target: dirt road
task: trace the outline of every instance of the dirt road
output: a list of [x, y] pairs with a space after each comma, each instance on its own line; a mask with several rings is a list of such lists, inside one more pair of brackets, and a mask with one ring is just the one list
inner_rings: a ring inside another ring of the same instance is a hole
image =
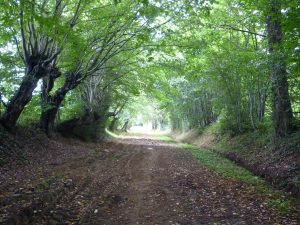
[[[164, 225], [223, 224], [237, 225], [248, 224], [299, 224], [300, 220], [293, 216], [279, 213], [269, 208], [262, 198], [245, 184], [225, 178], [208, 170], [199, 164], [187, 151], [180, 149], [174, 145], [151, 139], [135, 139], [131, 138], [99, 145], [88, 145], [90, 150], [84, 155], [67, 159], [58, 163], [46, 162], [40, 171], [30, 170], [18, 179], [17, 183], [4, 181], [0, 186], [1, 193], [0, 198], [0, 224], [80, 224], [84, 225], [103, 224], [109, 225], [160, 224]], [[10, 173], [10, 180], [14, 180], [17, 175]]]

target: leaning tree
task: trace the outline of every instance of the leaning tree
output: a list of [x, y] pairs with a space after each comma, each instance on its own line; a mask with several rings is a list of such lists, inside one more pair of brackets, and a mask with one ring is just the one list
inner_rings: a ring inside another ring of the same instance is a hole
[[50, 73], [58, 75], [59, 71], [56, 67], [56, 63], [57, 58], [63, 49], [63, 45], [72, 29], [75, 25], [79, 15], [82, 4], [82, 0], [70, 1], [67, 7], [64, 5], [62, 0], [58, 0], [38, 1], [34, 0], [30, 1], [21, 0], [19, 1], [10, 1], [5, 6], [4, 10], [10, 13], [10, 17], [16, 22], [9, 24], [12, 36], [16, 46], [19, 55], [23, 62], [25, 72], [19, 87], [7, 105], [6, 109], [0, 119], [1, 124], [8, 129], [12, 129], [15, 125], [24, 108], [32, 98], [33, 91], [37, 86], [39, 80]]
[[[148, 25], [153, 17], [150, 15], [146, 17], [140, 12], [144, 10], [144, 4], [139, 1], [125, 1], [116, 5], [107, 5], [93, 6], [85, 16], [87, 19], [83, 19], [78, 26], [82, 28], [80, 37], [75, 44], [70, 42], [69, 50], [66, 50], [66, 55], [62, 54], [62, 59], [64, 59], [64, 63], [68, 65], [63, 73], [64, 77], [63, 85], [59, 88], [53, 91], [53, 83], [58, 76], [49, 76], [45, 78], [42, 93], [42, 112], [39, 124], [41, 129], [48, 133], [53, 131], [55, 119], [61, 105], [66, 95], [81, 84], [87, 77], [102, 75], [101, 71], [107, 64], [111, 60], [115, 57], [126, 53], [126, 56], [120, 64], [128, 62], [128, 52], [134, 52], [140, 49], [141, 45], [147, 38], [145, 38], [157, 25], [152, 27]], [[99, 10], [103, 10], [103, 13], [99, 14]], [[77, 49], [74, 55], [74, 48]]]

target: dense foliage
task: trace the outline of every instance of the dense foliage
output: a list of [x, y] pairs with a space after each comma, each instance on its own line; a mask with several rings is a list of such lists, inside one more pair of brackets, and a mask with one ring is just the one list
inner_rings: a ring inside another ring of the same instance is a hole
[[120, 1], [104, 0], [20, 0], [18, 1], [4, 1], [0, 10], [1, 37], [0, 42], [0, 102], [1, 123], [7, 130], [13, 130], [16, 124], [38, 128], [50, 134], [58, 129], [63, 132], [72, 130], [78, 134], [85, 130], [96, 137], [104, 132], [104, 128], [126, 130], [129, 125], [140, 121], [152, 121], [153, 129], [170, 127], [178, 129], [202, 128], [218, 120], [222, 131], [237, 134], [249, 131], [268, 131], [278, 137], [285, 137], [299, 128], [300, 94], [299, 86], [300, 80], [300, 5], [297, 1], [277, 0], [252, 1], [248, 0], [186, 1], [124, 0]]

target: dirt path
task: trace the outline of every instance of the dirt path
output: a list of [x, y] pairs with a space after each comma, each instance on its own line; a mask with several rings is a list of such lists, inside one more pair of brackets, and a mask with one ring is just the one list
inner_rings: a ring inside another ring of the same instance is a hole
[[[164, 225], [223, 224], [237, 225], [248, 224], [300, 224], [300, 219], [293, 215], [281, 214], [269, 208], [260, 196], [247, 185], [225, 178], [209, 171], [203, 167], [187, 152], [173, 145], [150, 139], [126, 139], [104, 145], [94, 145], [87, 155], [67, 160], [60, 163], [47, 165], [38, 173], [34, 174], [34, 168], [15, 183], [3, 181], [0, 185], [0, 224], [80, 224], [84, 225], [103, 224], [109, 225], [160, 224]], [[14, 179], [14, 175], [10, 174], [10, 180]]]

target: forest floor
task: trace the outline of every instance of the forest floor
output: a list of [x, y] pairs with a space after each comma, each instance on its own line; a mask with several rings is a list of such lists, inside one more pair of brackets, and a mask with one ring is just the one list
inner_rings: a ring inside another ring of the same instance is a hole
[[126, 224], [130, 225], [137, 224], [172, 224], [176, 225], [211, 224], [249, 225], [270, 224], [300, 224], [299, 214], [295, 212], [280, 212], [266, 204], [264, 195], [248, 184], [225, 177], [210, 170], [196, 160], [189, 151], [181, 148], [174, 144], [161, 141], [148, 136], [137, 136], [100, 143], [85, 143], [79, 142], [71, 143], [49, 143], [48, 148], [60, 147], [51, 153], [45, 151], [37, 158], [26, 164], [14, 165], [8, 164], [0, 167], [0, 223], [9, 225], [18, 224], [82, 224], [86, 225], [99, 224]]

